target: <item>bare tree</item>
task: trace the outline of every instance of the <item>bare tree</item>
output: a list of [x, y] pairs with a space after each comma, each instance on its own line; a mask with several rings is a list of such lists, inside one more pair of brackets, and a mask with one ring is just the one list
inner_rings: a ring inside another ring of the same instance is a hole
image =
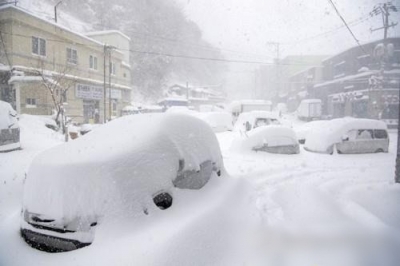
[[56, 115], [55, 120], [57, 124], [62, 130], [63, 134], [66, 134], [66, 142], [68, 139], [68, 134], [66, 126], [66, 119], [64, 105], [67, 101], [67, 94], [68, 90], [76, 84], [76, 79], [73, 75], [68, 75], [68, 71], [70, 70], [68, 66], [63, 66], [58, 69], [58, 71], [49, 71], [42, 68], [34, 71], [36, 75], [41, 77], [43, 86], [45, 87], [50, 94], [55, 111]]

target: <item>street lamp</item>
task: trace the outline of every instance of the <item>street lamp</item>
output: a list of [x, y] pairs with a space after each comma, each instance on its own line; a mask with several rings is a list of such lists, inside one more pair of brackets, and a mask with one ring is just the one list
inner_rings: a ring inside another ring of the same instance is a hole
[[57, 23], [57, 6], [61, 4], [63, 1], [64, 0], [59, 1], [54, 7], [54, 11], [55, 23]]

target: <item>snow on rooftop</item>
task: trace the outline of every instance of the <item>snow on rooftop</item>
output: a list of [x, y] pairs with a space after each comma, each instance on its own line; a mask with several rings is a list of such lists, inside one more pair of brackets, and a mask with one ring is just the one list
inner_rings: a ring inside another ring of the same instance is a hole
[[[44, 2], [36, 1], [34, 5], [30, 3], [21, 2], [23, 6], [19, 7], [12, 4], [6, 5], [0, 7], [0, 11], [7, 8], [13, 9], [26, 14], [37, 19], [69, 32], [82, 38], [88, 41], [98, 44], [100, 46], [105, 45], [101, 42], [87, 36], [94, 35], [98, 35], [102, 34], [102, 31], [97, 32], [93, 32], [88, 34], [87, 33], [83, 34], [82, 32], [84, 32], [91, 28], [90, 24], [87, 24], [82, 22], [76, 18], [65, 13], [61, 13], [58, 19], [60, 23], [55, 23], [53, 20], [53, 6], [48, 5]], [[130, 41], [130, 38], [121, 32], [114, 30], [116, 31], [104, 31], [104, 34], [117, 33], [126, 38]], [[50, 14], [50, 20], [49, 15], [45, 17], [43, 10]], [[83, 26], [77, 27], [76, 25], [80, 24]], [[62, 19], [63, 16], [66, 19]], [[22, 7], [25, 6], [26, 8]]]
[[338, 83], [349, 80], [362, 77], [369, 76], [373, 74], [376, 74], [380, 71], [378, 70], [371, 70], [369, 71], [363, 72], [353, 75], [348, 75], [341, 78], [339, 78], [328, 81], [314, 85], [314, 88], [322, 87], [328, 85]]
[[129, 41], [131, 40], [130, 37], [129, 37], [120, 31], [116, 30], [106, 30], [102, 31], [99, 31], [84, 33], [88, 36], [93, 36], [106, 35], [117, 34], [123, 37]]

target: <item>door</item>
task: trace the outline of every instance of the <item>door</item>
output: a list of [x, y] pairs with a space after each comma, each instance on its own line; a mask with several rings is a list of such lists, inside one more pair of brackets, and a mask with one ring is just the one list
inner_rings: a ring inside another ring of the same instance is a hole
[[83, 117], [84, 123], [98, 123], [99, 121], [99, 103], [98, 101], [90, 100], [83, 100]]
[[356, 153], [372, 153], [376, 151], [378, 147], [377, 147], [376, 143], [373, 138], [373, 130], [369, 129], [359, 129], [358, 131], [357, 129], [357, 134], [355, 144], [356, 142]]
[[344, 135], [340, 137], [342, 137], [342, 141], [336, 145], [338, 153], [356, 153], [357, 149], [356, 136], [357, 138], [357, 130], [350, 130]]
[[389, 140], [387, 131], [383, 129], [375, 129], [374, 132], [374, 142], [376, 143], [375, 148], [376, 148], [375, 152], [381, 151], [384, 152], [388, 152]]

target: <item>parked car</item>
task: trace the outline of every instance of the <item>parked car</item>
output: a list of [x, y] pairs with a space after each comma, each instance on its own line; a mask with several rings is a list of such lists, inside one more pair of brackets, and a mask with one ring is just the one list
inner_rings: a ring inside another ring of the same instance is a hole
[[8, 102], [0, 101], [0, 152], [4, 152], [16, 150], [21, 148], [20, 139], [20, 130], [18, 122], [17, 113]]
[[308, 151], [333, 154], [335, 150], [340, 154], [343, 153], [353, 154], [362, 153], [388, 152], [389, 143], [389, 139], [387, 131], [387, 126], [383, 121], [368, 119], [344, 118], [329, 120], [324, 126], [314, 130], [308, 134], [304, 147]]
[[246, 132], [261, 126], [274, 125], [279, 125], [280, 123], [279, 119], [279, 115], [273, 112], [265, 111], [252, 111], [250, 112], [245, 112], [240, 114], [235, 124], [234, 129], [236, 131]]
[[233, 119], [231, 114], [227, 112], [221, 111], [219, 112], [200, 112], [195, 115], [197, 117], [201, 119], [207, 123], [213, 130], [215, 132], [233, 131]]
[[319, 130], [319, 128], [322, 128], [328, 122], [325, 120], [316, 120], [318, 121], [313, 121], [305, 123], [302, 125], [296, 128], [295, 129], [296, 135], [300, 144], [304, 144], [306, 140], [309, 133], [314, 131], [315, 130]]
[[262, 151], [270, 153], [287, 154], [298, 154], [300, 151], [299, 146], [295, 132], [290, 128], [278, 125], [273, 125], [265, 127], [259, 127], [254, 129], [249, 132], [244, 136], [240, 136], [234, 141], [232, 145], [232, 149], [237, 150], [245, 150]]
[[[144, 115], [125, 116], [106, 124], [74, 141], [63, 144], [46, 151], [35, 157], [28, 172], [24, 189], [21, 234], [28, 244], [37, 249], [52, 252], [69, 251], [90, 245], [95, 239], [96, 233], [105, 222], [127, 220], [131, 223], [140, 219], [147, 219], [158, 212], [168, 210], [174, 203], [176, 195], [187, 195], [190, 191], [201, 190], [212, 179], [225, 174], [219, 145], [214, 133], [207, 124], [196, 118], [182, 114], [142, 114]], [[187, 190], [183, 194], [179, 194], [181, 190]]]

